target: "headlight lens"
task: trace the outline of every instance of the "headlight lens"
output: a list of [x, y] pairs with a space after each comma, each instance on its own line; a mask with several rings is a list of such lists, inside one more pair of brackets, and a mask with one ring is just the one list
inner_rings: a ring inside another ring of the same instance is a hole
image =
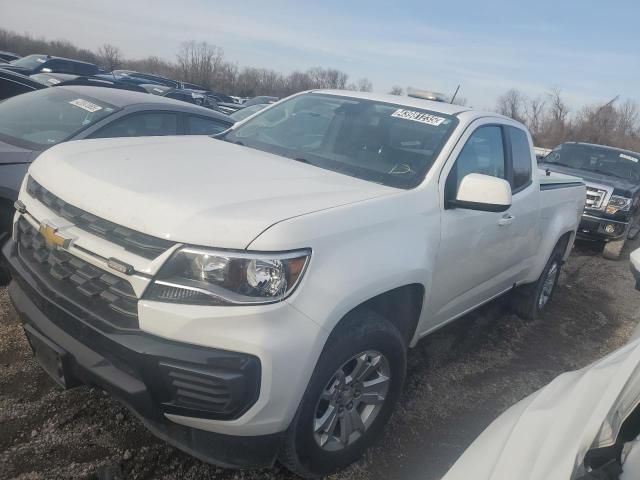
[[631, 204], [631, 199], [625, 197], [613, 195], [610, 200], [606, 209], [606, 213], [610, 214], [614, 214], [620, 211], [629, 211]]
[[239, 305], [271, 303], [281, 301], [292, 293], [302, 277], [311, 254], [310, 250], [303, 250], [281, 253], [262, 253], [218, 251], [192, 248], [179, 249], [161, 269], [158, 275], [145, 294], [146, 299], [166, 302], [202, 305]]

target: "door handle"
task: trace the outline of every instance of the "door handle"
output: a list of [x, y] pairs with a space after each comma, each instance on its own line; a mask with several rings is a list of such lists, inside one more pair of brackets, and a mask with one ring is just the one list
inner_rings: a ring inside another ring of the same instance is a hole
[[507, 213], [502, 216], [498, 222], [499, 227], [500, 226], [505, 226], [509, 225], [514, 221], [515, 217], [512, 215], [508, 213]]

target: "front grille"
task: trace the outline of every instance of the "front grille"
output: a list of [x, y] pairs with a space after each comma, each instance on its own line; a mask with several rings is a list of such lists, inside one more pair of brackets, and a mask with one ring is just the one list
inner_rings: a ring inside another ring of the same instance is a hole
[[67, 203], [50, 192], [29, 176], [27, 183], [27, 192], [58, 215], [70, 221], [80, 228], [120, 246], [126, 250], [149, 259], [155, 258], [164, 252], [174, 244], [170, 241], [141, 233], [105, 220]]
[[98, 317], [113, 327], [130, 329], [138, 327], [137, 303], [138, 299], [130, 283], [82, 260], [66, 251], [48, 246], [42, 236], [23, 216], [17, 223], [18, 243], [18, 253], [21, 259], [31, 270], [37, 276], [60, 294]]
[[586, 199], [585, 204], [585, 208], [594, 209], [602, 209], [607, 192], [603, 190], [592, 187], [587, 187]]
[[241, 378], [241, 374], [227, 373], [223, 371], [213, 372], [174, 365], [161, 362], [160, 367], [163, 372], [170, 394], [171, 401], [167, 403], [173, 407], [177, 407], [196, 410], [223, 413], [227, 413], [230, 409], [233, 397], [231, 388], [234, 378], [224, 378], [229, 376]]

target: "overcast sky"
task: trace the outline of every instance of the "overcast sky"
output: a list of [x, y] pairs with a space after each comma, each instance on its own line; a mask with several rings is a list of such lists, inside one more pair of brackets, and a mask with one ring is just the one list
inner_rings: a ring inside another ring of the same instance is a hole
[[410, 86], [450, 93], [461, 83], [461, 93], [475, 107], [493, 106], [498, 95], [514, 86], [530, 95], [541, 95], [551, 87], [560, 87], [574, 107], [586, 102], [605, 102], [615, 95], [640, 100], [640, 1], [538, 0], [532, 2], [459, 0], [433, 2], [425, 0], [386, 2], [377, 0], [308, 2], [301, 0], [240, 1], [184, 0], [176, 2], [137, 0], [0, 0], [0, 27], [52, 39], [65, 38], [82, 47], [93, 49], [106, 42], [119, 46], [127, 57], [158, 56], [173, 60], [181, 42], [189, 40], [205, 41], [224, 48], [226, 57], [242, 66], [268, 67], [284, 72], [318, 66], [338, 68], [348, 73], [352, 81], [367, 76], [373, 83], [375, 91], [388, 91], [392, 85]]

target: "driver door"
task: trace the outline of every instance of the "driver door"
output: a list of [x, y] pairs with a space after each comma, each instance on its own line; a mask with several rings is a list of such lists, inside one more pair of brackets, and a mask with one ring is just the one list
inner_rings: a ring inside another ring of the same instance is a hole
[[508, 253], [512, 235], [509, 226], [511, 219], [510, 209], [505, 212], [495, 212], [447, 207], [447, 199], [455, 199], [460, 182], [467, 174], [476, 173], [507, 179], [507, 145], [503, 126], [480, 121], [469, 128], [452, 154], [450, 162], [445, 166], [440, 178], [440, 193], [443, 204], [441, 215], [441, 240], [434, 271], [430, 308], [431, 328], [460, 316], [481, 303], [501, 293], [510, 287], [512, 279], [511, 269], [513, 256]]

